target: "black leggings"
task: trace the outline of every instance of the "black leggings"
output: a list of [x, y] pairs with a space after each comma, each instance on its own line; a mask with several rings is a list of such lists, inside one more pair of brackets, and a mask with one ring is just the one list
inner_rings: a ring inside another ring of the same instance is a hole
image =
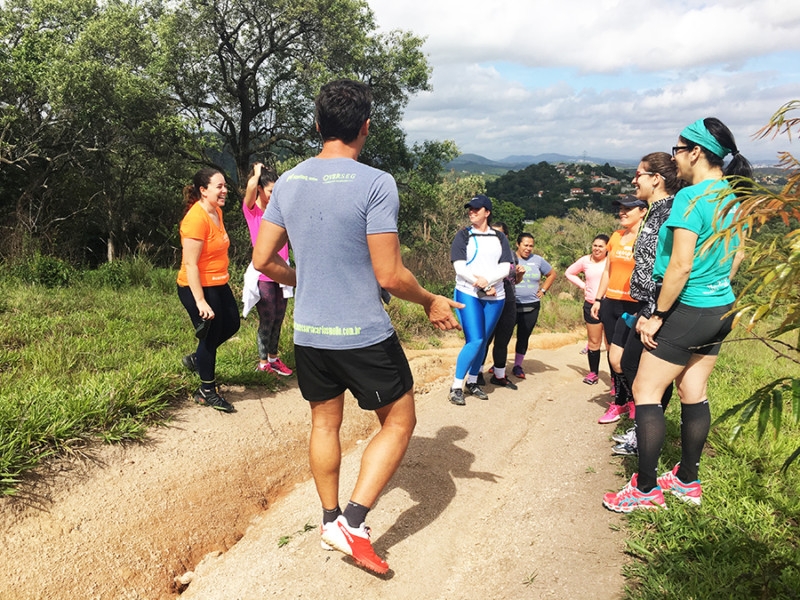
[[[638, 333], [631, 331], [626, 340], [623, 353], [621, 360], [621, 368], [626, 380], [631, 387], [634, 381], [639, 368], [640, 361], [644, 348]], [[666, 410], [672, 395], [674, 384], [670, 383], [662, 396], [661, 405], [663, 410]]]
[[[197, 371], [202, 382], [207, 384], [215, 381], [215, 368], [217, 348], [236, 333], [240, 326], [240, 319], [238, 305], [228, 284], [220, 286], [203, 287], [204, 298], [214, 312], [215, 317], [210, 320], [207, 335], [198, 341], [196, 352], [196, 359]], [[202, 322], [191, 289], [187, 286], [178, 285], [178, 295], [190, 318], [194, 328]]]
[[516, 317], [517, 327], [517, 339], [515, 349], [516, 354], [524, 355], [528, 349], [529, 339], [538, 320], [540, 309], [540, 302], [536, 302], [529, 304], [516, 304], [517, 313]]
[[493, 365], [496, 368], [503, 368], [506, 366], [508, 351], [508, 345], [512, 337], [516, 321], [516, 306], [514, 290], [514, 286], [504, 282], [506, 296], [504, 302], [504, 307], [499, 320], [494, 330], [487, 343], [487, 348], [486, 353], [488, 356], [488, 345], [493, 343], [492, 351]]

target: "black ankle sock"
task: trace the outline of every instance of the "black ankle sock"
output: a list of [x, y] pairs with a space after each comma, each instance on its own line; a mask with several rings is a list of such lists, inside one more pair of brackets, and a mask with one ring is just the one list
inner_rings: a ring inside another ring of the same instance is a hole
[[212, 392], [216, 392], [216, 381], [209, 382], [201, 381], [200, 389], [207, 394]]
[[323, 507], [323, 516], [322, 523], [327, 524], [336, 520], [342, 513], [342, 512], [339, 506], [335, 506], [337, 508], [329, 510]]
[[347, 521], [349, 526], [354, 528], [358, 528], [365, 522], [367, 513], [369, 512], [370, 508], [351, 501], [349, 501], [343, 513], [344, 516]]

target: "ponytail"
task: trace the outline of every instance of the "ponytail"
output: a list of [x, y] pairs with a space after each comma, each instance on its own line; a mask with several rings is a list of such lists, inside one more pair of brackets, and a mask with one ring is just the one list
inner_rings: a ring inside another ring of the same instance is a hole
[[191, 184], [186, 185], [183, 189], [183, 195], [186, 205], [186, 213], [201, 198], [200, 189], [208, 187], [213, 176], [217, 174], [222, 174], [220, 170], [209, 167], [204, 167], [195, 173]]

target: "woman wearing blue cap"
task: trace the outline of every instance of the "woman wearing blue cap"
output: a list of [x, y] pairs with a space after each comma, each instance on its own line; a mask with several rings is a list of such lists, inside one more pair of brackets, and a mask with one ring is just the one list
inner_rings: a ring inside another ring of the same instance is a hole
[[455, 300], [465, 306], [456, 310], [465, 336], [465, 343], [457, 359], [455, 376], [449, 395], [450, 402], [457, 405], [465, 405], [464, 391], [480, 399], [488, 399], [487, 395], [478, 385], [477, 380], [485, 355], [486, 344], [503, 311], [505, 295], [503, 281], [509, 274], [512, 261], [511, 249], [505, 234], [490, 227], [492, 203], [486, 195], [476, 195], [465, 206], [468, 210], [470, 226], [459, 231], [451, 245], [451, 259], [456, 273]]
[[605, 270], [598, 286], [596, 298], [589, 315], [602, 322], [607, 343], [609, 368], [612, 380], [612, 395], [614, 399], [605, 412], [597, 421], [601, 424], [613, 423], [626, 415], [634, 419], [633, 406], [628, 383], [624, 379], [620, 361], [629, 329], [622, 327], [617, 335], [617, 324], [624, 313], [635, 314], [638, 308], [638, 302], [630, 295], [631, 275], [635, 266], [634, 249], [643, 220], [647, 212], [647, 203], [634, 196], [627, 196], [623, 199], [615, 200], [613, 204], [618, 210], [621, 228], [613, 233], [607, 245], [608, 253]]
[[[705, 118], [684, 128], [672, 150], [679, 177], [690, 185], [677, 192], [669, 218], [660, 229], [653, 278], [661, 285], [651, 318], [636, 325], [645, 349], [633, 387], [636, 409], [636, 427], [639, 457], [639, 469], [620, 493], [606, 493], [603, 502], [608, 509], [626, 513], [636, 509], [656, 509], [665, 507], [663, 492], [669, 492], [688, 503], [701, 504], [702, 490], [698, 475], [700, 458], [710, 427], [707, 383], [723, 341], [731, 329], [733, 317], [730, 313], [735, 297], [729, 283], [743, 255], [737, 251], [741, 241], [735, 237], [729, 242], [719, 240], [701, 251], [707, 239], [731, 223], [732, 214], [723, 215], [718, 211], [736, 197], [736, 190], [727, 178], [734, 176], [752, 177], [752, 169], [748, 161], [739, 153], [731, 131], [717, 118]], [[658, 477], [658, 461], [665, 437], [665, 417], [660, 403], [662, 394], [674, 379], [681, 402], [681, 461], [669, 471]], [[727, 166], [723, 162], [727, 155], [733, 155]]]

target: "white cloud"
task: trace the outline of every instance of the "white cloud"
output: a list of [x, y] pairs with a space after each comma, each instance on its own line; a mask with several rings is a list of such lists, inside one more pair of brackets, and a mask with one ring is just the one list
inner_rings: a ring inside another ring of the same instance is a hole
[[500, 159], [509, 154], [537, 154], [543, 152], [597, 155], [610, 158], [635, 158], [654, 149], [671, 146], [683, 126], [701, 116], [718, 116], [732, 128], [742, 151], [756, 158], [773, 157], [778, 148], [791, 150], [787, 143], [754, 142], [748, 138], [785, 102], [800, 97], [800, 3], [774, 0], [690, 2], [611, 0], [563, 0], [557, 3], [526, 0], [478, 1], [369, 0], [382, 29], [406, 29], [426, 38], [425, 50], [434, 69], [433, 91], [411, 99], [404, 124], [410, 140], [453, 138], [462, 150]]

